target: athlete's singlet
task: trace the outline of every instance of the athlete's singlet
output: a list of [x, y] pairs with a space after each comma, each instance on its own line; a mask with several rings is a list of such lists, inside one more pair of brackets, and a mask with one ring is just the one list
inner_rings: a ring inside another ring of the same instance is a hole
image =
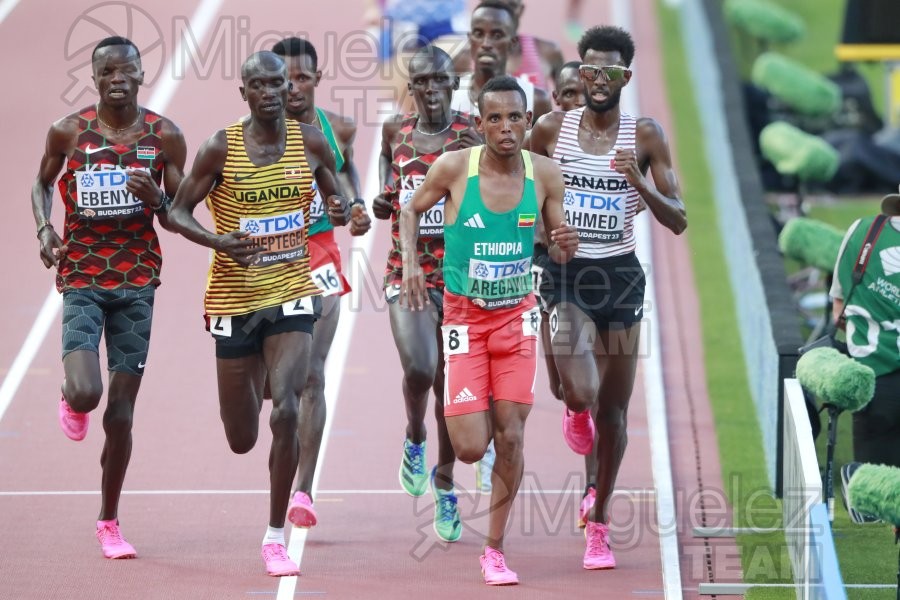
[[626, 254], [635, 250], [633, 223], [639, 202], [639, 193], [629, 185], [624, 175], [611, 168], [617, 148], [634, 149], [636, 120], [632, 116], [622, 113], [620, 118], [618, 136], [610, 151], [603, 155], [587, 154], [578, 143], [578, 132], [584, 107], [566, 112], [552, 158], [561, 166], [565, 185], [564, 207], [567, 223], [578, 229], [579, 243], [576, 258], [604, 258]]
[[221, 235], [237, 230], [249, 232], [251, 239], [264, 248], [257, 263], [249, 267], [243, 267], [223, 252], [215, 252], [210, 269], [205, 300], [206, 314], [228, 316], [240, 315], [318, 293], [310, 277], [307, 237], [310, 205], [314, 195], [312, 173], [306, 159], [300, 125], [289, 121], [284, 154], [280, 160], [268, 166], [258, 167], [252, 164], [246, 152], [243, 139], [243, 123], [239, 122], [226, 128], [228, 149], [226, 160], [220, 181], [207, 198], [207, 204], [212, 215], [216, 233]]
[[[326, 213], [325, 203], [317, 184], [313, 182], [315, 193], [314, 199], [310, 211], [310, 222], [309, 233], [310, 237], [323, 232], [333, 230], [334, 227]], [[343, 168], [345, 159], [332, 126], [325, 112], [319, 108], [315, 108], [318, 123], [335, 157], [335, 173], [339, 173]]]
[[[413, 134], [418, 118], [416, 114], [406, 116], [402, 122], [398, 134], [391, 143], [392, 153], [392, 166], [394, 186], [391, 195], [393, 208], [391, 229], [392, 243], [385, 273], [384, 287], [402, 284], [402, 256], [400, 251], [399, 224], [400, 211], [411, 199], [416, 189], [421, 185], [431, 164], [443, 153], [460, 149], [460, 135], [471, 126], [466, 115], [453, 110], [451, 124], [446, 133], [442, 147], [438, 151], [421, 155], [414, 147]], [[444, 254], [443, 226], [444, 220], [444, 201], [442, 201], [421, 216], [418, 235], [417, 253], [428, 287], [443, 289], [443, 273], [441, 268]]]
[[538, 210], [531, 157], [528, 151], [522, 151], [525, 175], [522, 197], [519, 204], [510, 211], [499, 213], [488, 209], [481, 196], [479, 184], [479, 160], [483, 145], [470, 149], [467, 184], [457, 217], [453, 224], [445, 226], [446, 256], [444, 266], [446, 289], [453, 294], [470, 298], [478, 306], [489, 309], [514, 306], [532, 292], [531, 262], [533, 251], [535, 226]]
[[60, 260], [56, 284], [59, 291], [78, 288], [137, 288], [159, 284], [162, 259], [159, 241], [153, 226], [153, 213], [144, 203], [126, 190], [127, 169], [147, 170], [156, 183], [160, 185], [164, 164], [162, 159], [160, 130], [163, 120], [158, 114], [143, 108], [143, 132], [137, 142], [132, 144], [110, 144], [101, 132], [95, 105], [79, 112], [79, 133], [75, 149], [58, 184], [65, 208], [65, 221], [63, 241], [68, 247], [68, 253]]

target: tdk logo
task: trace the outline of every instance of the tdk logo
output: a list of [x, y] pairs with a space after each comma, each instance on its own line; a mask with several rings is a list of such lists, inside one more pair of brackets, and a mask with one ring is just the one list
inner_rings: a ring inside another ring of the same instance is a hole
[[258, 235], [267, 235], [302, 229], [304, 225], [304, 216], [302, 210], [297, 212], [281, 215], [251, 219], [241, 219], [240, 228], [246, 231], [250, 231]]
[[620, 202], [623, 198], [619, 196], [613, 197], [603, 196], [577, 191], [566, 191], [565, 204], [572, 206], [576, 206], [587, 209], [613, 211], [621, 211]]
[[523, 260], [508, 262], [498, 262], [480, 261], [474, 260], [470, 261], [470, 277], [485, 280], [498, 280], [528, 274], [530, 278], [530, 259], [521, 259]]
[[95, 183], [102, 187], [122, 186], [128, 181], [128, 176], [124, 172], [116, 171], [99, 171], [82, 175], [81, 184], [84, 187], [92, 187]]

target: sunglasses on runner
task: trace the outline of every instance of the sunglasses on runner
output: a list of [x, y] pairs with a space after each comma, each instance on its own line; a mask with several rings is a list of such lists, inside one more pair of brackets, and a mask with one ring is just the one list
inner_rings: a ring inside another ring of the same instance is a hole
[[596, 81], [601, 74], [601, 72], [605, 82], [618, 81], [624, 78], [628, 68], [620, 65], [596, 66], [597, 65], [582, 64], [579, 68], [579, 72], [582, 77], [589, 81]]

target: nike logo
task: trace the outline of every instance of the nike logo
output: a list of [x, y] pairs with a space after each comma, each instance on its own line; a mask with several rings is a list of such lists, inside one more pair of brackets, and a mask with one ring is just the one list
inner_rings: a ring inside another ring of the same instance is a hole
[[104, 146], [102, 147], [94, 147], [96, 148], [86, 147], [84, 151], [86, 155], [90, 155], [100, 151], [112, 148], [111, 146]]
[[568, 158], [564, 156], [559, 159], [560, 164], [566, 164], [583, 161], [588, 159], [590, 157], [583, 157], [585, 156], [577, 157], [570, 157]]
[[418, 158], [415, 157], [399, 161], [398, 164], [399, 167], [402, 168], [406, 166], [417, 159]]
[[634, 313], [636, 316], [639, 315], [643, 308], [643, 305], [640, 305], [635, 309]]
[[247, 173], [242, 175], [235, 174], [233, 180], [236, 184], [237, 183], [256, 177], [259, 173], [258, 171], [256, 172]]
[[146, 364], [147, 363], [141, 362], [139, 362], [138, 367], [140, 369], [141, 369], [145, 368]]

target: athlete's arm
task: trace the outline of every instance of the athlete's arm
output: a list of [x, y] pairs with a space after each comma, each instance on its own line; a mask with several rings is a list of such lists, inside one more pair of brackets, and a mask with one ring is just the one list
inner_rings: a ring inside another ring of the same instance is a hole
[[[680, 187], [672, 164], [671, 153], [663, 130], [655, 120], [648, 118], [638, 119], [636, 130], [636, 146], [641, 158], [632, 150], [617, 149], [615, 160], [615, 169], [624, 175], [631, 186], [637, 190], [649, 210], [660, 223], [676, 234], [682, 233], [687, 228], [687, 222], [685, 206], [681, 196]], [[644, 175], [649, 167], [656, 189], [649, 185]]]
[[542, 208], [542, 220], [549, 234], [549, 242], [548, 251], [551, 259], [558, 263], [568, 262], [576, 253], [578, 246], [578, 236], [576, 228], [567, 224], [563, 204], [563, 199], [565, 191], [562, 173], [555, 161], [542, 156], [533, 156], [535, 172], [540, 181], [544, 196]]
[[559, 111], [554, 111], [546, 114], [536, 121], [526, 136], [525, 147], [532, 152], [549, 158], [553, 156], [561, 125], [564, 117], [564, 113]]
[[393, 211], [393, 207], [386, 191], [394, 188], [392, 164], [393, 157], [392, 153], [391, 142], [399, 132], [402, 119], [401, 115], [395, 115], [384, 123], [382, 127], [382, 133], [381, 150], [379, 156], [379, 176], [380, 192], [373, 200], [373, 213], [377, 219], [389, 219]]
[[355, 135], [355, 125], [350, 124], [351, 130], [348, 138], [347, 122], [343, 120], [343, 126], [338, 135], [346, 145], [344, 151], [344, 164], [341, 172], [349, 181], [349, 185], [342, 186], [355, 197], [352, 205], [341, 192], [341, 183], [336, 171], [334, 156], [323, 133], [314, 127], [302, 124], [305, 143], [320, 159], [320, 165], [315, 172], [317, 184], [326, 201], [329, 218], [332, 224], [339, 226], [349, 224], [351, 236], [364, 235], [371, 228], [371, 221], [366, 211], [364, 201], [356, 201], [359, 197], [359, 184], [357, 172], [352, 162], [352, 142]]
[[161, 122], [160, 132], [162, 156], [164, 162], [163, 177], [163, 183], [166, 193], [158, 186], [148, 172], [141, 170], [129, 170], [129, 178], [126, 184], [127, 189], [155, 212], [160, 223], [164, 228], [169, 229], [167, 209], [184, 177], [184, 167], [187, 152], [184, 137], [179, 128], [168, 119], [163, 118]]
[[461, 166], [459, 155], [469, 153], [461, 151], [442, 154], [430, 167], [423, 182], [416, 190], [411, 200], [400, 210], [399, 232], [403, 269], [403, 276], [401, 288], [401, 305], [417, 310], [422, 310], [429, 301], [424, 279], [424, 274], [420, 266], [417, 249], [418, 227], [421, 214], [437, 204], [441, 199], [446, 197], [445, 208], [445, 218], [451, 203], [450, 188]]
[[195, 207], [206, 198], [221, 177], [227, 155], [227, 138], [224, 130], [220, 130], [205, 142], [198, 151], [190, 173], [180, 183], [168, 215], [168, 225], [170, 230], [177, 233], [198, 244], [223, 252], [243, 266], [250, 266], [262, 249], [248, 238], [249, 232], [233, 231], [223, 235], [218, 235], [205, 229], [196, 219], [193, 214]]
[[40, 257], [46, 268], [56, 267], [60, 258], [65, 255], [68, 249], [49, 221], [51, 213], [53, 194], [53, 185], [64, 166], [68, 156], [75, 147], [78, 134], [78, 120], [70, 116], [54, 123], [49, 129], [37, 176], [33, 185], [31, 195], [32, 207], [37, 236], [40, 243]]

